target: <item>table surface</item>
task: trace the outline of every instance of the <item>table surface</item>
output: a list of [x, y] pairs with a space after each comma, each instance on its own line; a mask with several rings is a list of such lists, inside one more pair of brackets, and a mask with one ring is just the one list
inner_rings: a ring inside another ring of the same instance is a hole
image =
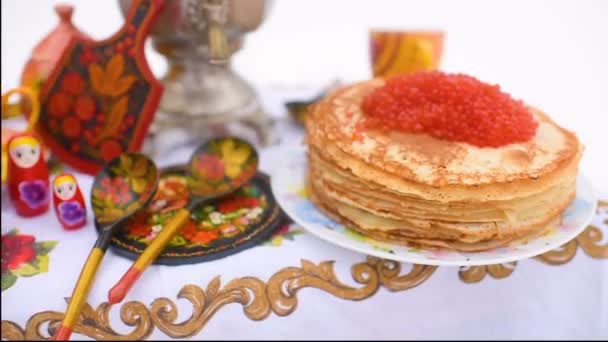
[[[560, 250], [514, 264], [465, 268], [420, 266], [382, 261], [326, 243], [292, 224], [287, 232], [273, 236], [270, 242], [216, 261], [186, 266], [151, 266], [144, 274], [123, 303], [109, 308], [105, 303], [108, 290], [130, 265], [130, 261], [110, 252], [105, 256], [89, 296], [85, 322], [77, 328], [80, 339], [118, 337], [166, 339], [190, 337], [200, 339], [377, 339], [590, 338], [608, 338], [608, 205], [602, 201], [590, 228]], [[608, 35], [608, 24], [598, 13], [607, 12], [606, 2], [539, 2], [528, 7], [523, 2], [494, 9], [469, 0], [463, 6], [470, 10], [479, 5], [479, 16], [439, 13], [450, 35], [445, 63], [450, 69], [482, 74], [488, 80], [503, 80], [507, 88], [549, 112], [556, 121], [577, 132], [587, 147], [580, 168], [590, 179], [601, 199], [608, 200], [608, 166], [606, 161], [608, 116], [605, 81], [608, 77], [608, 47], [600, 42]], [[2, 339], [47, 336], [46, 323], [60, 319], [86, 256], [96, 237], [88, 207], [88, 226], [72, 233], [61, 230], [52, 211], [32, 220], [15, 216], [4, 187], [2, 191], [2, 234], [18, 228], [19, 234], [35, 236], [36, 242], [54, 246], [48, 254], [48, 271], [28, 276], [19, 276], [13, 285], [2, 291]], [[301, 141], [302, 129], [286, 118], [283, 100], [308, 96], [331, 78], [306, 80], [311, 86], [297, 86], [297, 74], [288, 74], [281, 84], [271, 77], [260, 80], [258, 88], [267, 111], [279, 120], [275, 132], [279, 133], [277, 144], [260, 150], [262, 170], [271, 173], [281, 162], [279, 148]], [[25, 30], [26, 24], [11, 19], [8, 34], [5, 17], [19, 17], [20, 1], [2, 1], [2, 91], [14, 86], [29, 49], [46, 31]], [[259, 34], [262, 38], [276, 35], [277, 25], [286, 23], [292, 10], [280, 2], [275, 8], [277, 12]], [[155, 159], [161, 165], [184, 162], [192, 149], [186, 148]], [[345, 14], [345, 25], [352, 28], [362, 10], [357, 4], [351, 14]], [[87, 199], [92, 177], [77, 174]], [[4, 38], [23, 31], [22, 42], [10, 47]], [[419, 6], [427, 19], [432, 17], [426, 6], [450, 6], [446, 1]], [[356, 78], [362, 74], [343, 70], [337, 76], [343, 79]], [[286, 27], [287, 33], [305, 34], [302, 27]], [[331, 32], [328, 18], [320, 16], [320, 25]], [[50, 30], [55, 19], [50, 15], [44, 21]], [[468, 17], [470, 25], [483, 23], [484, 31], [464, 23]], [[330, 47], [330, 42], [320, 41], [321, 47]], [[95, 10], [81, 4], [83, 12]], [[255, 46], [263, 43], [252, 35]], [[322, 32], [312, 31], [319, 40]]]

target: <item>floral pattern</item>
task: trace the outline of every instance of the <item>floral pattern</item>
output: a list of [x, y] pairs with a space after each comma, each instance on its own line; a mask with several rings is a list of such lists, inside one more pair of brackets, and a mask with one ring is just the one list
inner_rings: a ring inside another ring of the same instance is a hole
[[249, 144], [242, 140], [235, 138], [224, 138], [214, 140], [209, 143], [202, 146], [201, 149], [195, 152], [195, 156], [190, 165], [190, 171], [193, 176], [190, 180], [190, 188], [192, 192], [201, 196], [226, 192], [229, 188], [239, 186], [249, 179], [257, 172], [258, 157], [256, 152]]
[[48, 254], [56, 245], [57, 241], [47, 241], [37, 242], [34, 236], [30, 235], [20, 234], [16, 228], [1, 236], [2, 249], [1, 256], [1, 288], [3, 292], [14, 285], [19, 277], [30, 277], [42, 273], [48, 272], [49, 260]]
[[101, 189], [97, 193], [101, 198], [105, 198], [114, 203], [120, 204], [124, 204], [130, 202], [133, 197], [128, 184], [123, 178], [115, 177], [117, 178], [104, 178], [101, 182]]
[[[252, 184], [247, 184], [234, 194], [210, 204], [200, 206], [192, 210], [190, 218], [179, 233], [174, 236], [167, 246], [172, 247], [186, 247], [207, 246], [217, 240], [231, 238], [261, 221], [264, 211], [268, 206], [267, 198], [258, 187]], [[124, 232], [125, 238], [147, 244], [155, 238], [162, 228], [171, 218], [177, 209], [187, 206], [189, 195], [186, 176], [176, 174], [165, 174], [160, 179], [157, 193], [147, 209], [139, 213], [126, 225]]]
[[204, 154], [197, 158], [195, 167], [201, 171], [199, 175], [210, 180], [218, 180], [223, 178], [225, 170], [224, 165], [221, 158], [219, 156]]
[[[204, 201], [190, 211], [190, 215], [179, 232], [175, 234], [155, 261], [156, 264], [171, 265], [178, 265], [204, 262], [221, 258], [249, 249], [266, 241], [277, 228], [287, 218], [276, 203], [270, 187], [270, 178], [260, 171], [235, 192], [216, 199], [211, 199]], [[180, 165], [162, 169], [156, 194], [144, 209], [133, 216], [114, 233], [110, 243], [114, 252], [130, 259], [136, 259], [159, 234], [178, 209], [186, 207], [190, 199], [188, 170], [191, 165]], [[98, 230], [102, 228], [99, 224], [95, 226]]]
[[95, 180], [92, 191], [92, 204], [96, 219], [99, 223], [104, 223], [113, 221], [136, 210], [149, 199], [156, 185], [158, 175], [157, 170], [152, 161], [143, 155], [126, 153], [121, 155], [110, 163]]
[[40, 180], [36, 180], [34, 181], [25, 181], [20, 183], [19, 186], [20, 197], [30, 208], [35, 209], [45, 205], [49, 203], [50, 197], [49, 193], [48, 184]]
[[275, 230], [271, 236], [263, 245], [268, 246], [273, 246], [278, 247], [282, 246], [284, 241], [286, 240], [290, 241], [294, 241], [295, 237], [296, 236], [304, 233], [304, 230], [296, 225], [290, 221], [284, 223]]
[[75, 225], [83, 222], [86, 217], [86, 213], [85, 209], [81, 206], [79, 202], [75, 201], [68, 201], [60, 203], [58, 207], [60, 215], [67, 224], [71, 225]]
[[156, 4], [141, 7], [130, 15], [124, 27], [110, 39], [97, 42], [79, 38], [69, 48], [57, 69], [44, 84], [41, 93], [40, 130], [51, 138], [53, 151], [74, 167], [92, 174], [96, 173], [104, 163], [113, 159], [125, 151], [140, 146], [153, 117], [162, 93], [162, 86], [152, 73], [143, 53], [145, 38], [160, 7]]
[[[61, 80], [60, 91], [51, 96], [48, 109], [49, 113], [52, 118], [50, 124], [51, 130], [68, 138], [72, 143], [70, 147], [74, 153], [81, 150], [81, 137], [87, 145], [98, 148], [101, 157], [104, 161], [108, 161], [119, 155], [123, 149], [123, 145], [118, 140], [111, 137], [124, 133], [134, 122], [133, 117], [123, 122], [128, 110], [129, 98], [125, 94], [135, 82], [135, 75], [121, 76], [124, 72], [125, 58], [122, 54], [117, 54], [111, 57], [105, 67], [95, 62], [88, 63], [88, 76], [90, 80], [90, 88], [94, 93], [87, 92], [86, 82], [81, 75], [73, 71], [67, 72]], [[95, 55], [90, 48], [82, 54]], [[84, 58], [92, 60], [97, 58]]]

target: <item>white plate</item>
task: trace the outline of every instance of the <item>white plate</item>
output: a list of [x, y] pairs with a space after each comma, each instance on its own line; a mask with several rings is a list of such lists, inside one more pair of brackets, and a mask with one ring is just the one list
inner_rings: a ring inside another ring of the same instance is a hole
[[281, 166], [273, 175], [271, 181], [272, 190], [277, 202], [282, 208], [296, 223], [317, 236], [339, 246], [377, 257], [399, 261], [427, 265], [450, 266], [473, 266], [506, 263], [533, 257], [557, 248], [574, 238], [584, 230], [591, 221], [596, 210], [597, 199], [588, 180], [580, 174], [577, 180], [577, 195], [568, 209], [563, 213], [561, 226], [540, 237], [524, 242], [515, 242], [503, 247], [481, 252], [471, 253], [458, 252], [445, 249], [420, 249], [378, 241], [360, 234], [328, 218], [311, 203], [305, 192], [305, 178], [307, 166], [306, 149], [298, 146], [282, 150]]

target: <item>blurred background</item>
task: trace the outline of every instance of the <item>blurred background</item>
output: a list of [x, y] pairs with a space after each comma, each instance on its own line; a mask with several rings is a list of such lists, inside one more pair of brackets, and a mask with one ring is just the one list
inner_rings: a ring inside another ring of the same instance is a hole
[[[371, 77], [368, 29], [436, 29], [446, 31], [441, 70], [469, 73], [484, 81], [500, 84], [503, 89], [550, 114], [558, 123], [577, 132], [587, 147], [582, 169], [594, 178], [608, 175], [608, 162], [604, 161], [608, 147], [608, 1], [598, 0], [574, 1], [539, 0], [535, 1], [514, 0], [506, 1], [469, 0], [465, 1], [347, 0], [276, 0], [271, 2], [266, 19], [256, 31], [246, 35], [243, 48], [232, 59], [234, 70], [258, 87], [296, 87], [321, 86], [335, 80], [352, 81]], [[74, 5], [73, 23], [96, 39], [108, 37], [121, 25], [123, 18], [117, 1], [99, 1], [79, 0], [63, 1], [3, 0], [2, 5], [2, 89], [17, 85], [23, 65], [29, 57], [32, 47], [56, 25], [58, 19], [53, 9], [53, 4], [66, 3]], [[160, 77], [166, 70], [165, 59], [148, 46], [147, 54], [155, 74]]]

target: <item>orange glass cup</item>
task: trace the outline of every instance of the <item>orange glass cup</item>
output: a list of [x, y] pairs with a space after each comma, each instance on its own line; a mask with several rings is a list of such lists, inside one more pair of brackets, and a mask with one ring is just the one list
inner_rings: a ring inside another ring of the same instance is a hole
[[443, 52], [444, 36], [444, 31], [396, 31], [370, 30], [370, 51], [373, 76], [385, 78], [399, 74], [410, 73], [423, 70], [431, 70], [438, 69]]

